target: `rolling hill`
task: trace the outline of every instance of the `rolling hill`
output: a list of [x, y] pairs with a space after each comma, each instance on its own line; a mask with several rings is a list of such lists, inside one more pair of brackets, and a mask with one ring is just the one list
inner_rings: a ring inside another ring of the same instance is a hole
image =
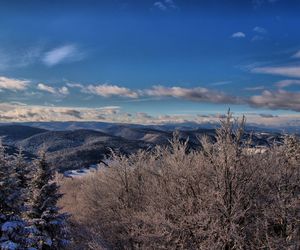
[[[116, 124], [80, 123], [71, 122], [69, 123], [50, 123], [42, 124], [43, 129], [39, 124], [39, 128], [19, 124], [5, 125], [0, 125], [0, 136], [2, 136], [4, 142], [10, 149], [10, 151], [15, 152], [19, 146], [32, 158], [39, 154], [40, 149], [46, 151], [48, 159], [52, 166], [60, 171], [85, 167], [98, 162], [111, 154], [111, 150], [125, 154], [133, 153], [140, 149], [150, 149], [157, 145], [168, 145], [173, 136], [173, 130], [165, 130], [150, 126], [123, 124]], [[215, 129], [205, 128], [194, 128], [196, 129], [178, 130], [179, 139], [183, 141], [189, 139], [188, 144], [189, 148], [195, 149], [200, 146], [199, 138], [205, 135], [209, 137], [213, 140], [215, 136]], [[257, 145], [268, 146], [275, 142], [281, 141], [281, 134], [274, 132], [261, 132], [259, 131], [252, 134], [253, 145]], [[93, 127], [96, 129], [79, 129], [82, 127]], [[249, 138], [250, 133], [245, 133], [245, 139]], [[62, 130], [57, 130], [52, 128], [65, 128]], [[49, 130], [45, 129], [47, 124], [49, 124]]]

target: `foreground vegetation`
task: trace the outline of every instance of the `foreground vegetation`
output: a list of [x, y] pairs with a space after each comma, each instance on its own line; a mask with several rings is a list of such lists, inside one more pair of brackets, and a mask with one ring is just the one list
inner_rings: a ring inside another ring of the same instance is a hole
[[59, 188], [53, 180], [54, 176], [54, 171], [52, 171], [46, 161], [44, 152], [38, 159], [30, 163], [25, 161], [21, 151], [16, 155], [6, 155], [5, 148], [0, 142], [0, 250], [33, 250], [62, 249], [69, 244], [69, 240], [66, 223], [67, 215], [59, 212], [59, 209], [56, 204], [61, 195], [58, 191]]
[[[254, 153], [251, 149], [253, 143], [243, 135], [244, 119], [239, 123], [233, 120], [230, 113], [217, 131], [216, 140], [212, 141], [207, 137], [200, 138], [202, 148], [194, 151], [176, 134], [168, 147], [157, 146], [154, 150], [139, 152], [129, 156], [119, 155], [112, 152], [112, 160], [110, 165], [84, 177], [71, 179], [59, 178], [60, 190], [54, 178], [54, 172], [47, 163], [44, 152], [36, 161], [26, 163], [21, 151], [16, 155], [6, 155], [4, 147], [0, 145], [0, 249], [4, 250], [91, 249], [260, 249], [300, 249], [300, 147], [299, 138], [289, 135], [285, 136], [284, 142]], [[58, 200], [66, 213], [61, 213], [57, 204]], [[72, 215], [67, 226], [69, 214]], [[67, 228], [71, 229], [70, 235]]]
[[243, 136], [244, 119], [238, 125], [229, 114], [217, 132], [216, 141], [212, 142], [207, 138], [201, 138], [202, 150], [194, 151], [187, 148], [187, 142], [181, 142], [176, 134], [169, 147], [158, 147], [152, 152], [141, 151], [128, 157], [114, 154], [112, 164], [92, 175], [76, 179], [61, 179], [62, 190], [65, 194], [60, 204], [71, 214], [73, 241], [72, 249], [214, 249], [300, 249], [300, 146], [297, 137], [286, 136], [283, 145], [275, 145], [262, 153], [252, 154], [245, 150], [251, 146], [251, 141], [245, 140]]

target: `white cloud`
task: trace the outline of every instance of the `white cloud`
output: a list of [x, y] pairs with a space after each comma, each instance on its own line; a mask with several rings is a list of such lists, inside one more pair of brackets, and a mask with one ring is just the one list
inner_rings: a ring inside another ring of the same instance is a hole
[[[220, 103], [239, 103], [243, 102], [243, 99], [228, 95], [222, 92], [200, 87], [194, 88], [170, 87], [158, 86], [154, 86], [150, 89], [134, 90], [128, 88], [122, 87], [115, 85], [106, 84], [96, 85], [85, 85], [77, 83], [68, 83], [67, 87], [78, 88], [84, 93], [102, 96], [103, 97], [110, 97], [114, 96], [125, 97], [129, 98], [136, 99], [140, 97], [171, 97], [193, 101], [197, 102]], [[226, 84], [230, 82], [221, 82], [223, 83], [218, 83], [218, 85]]]
[[14, 50], [6, 50], [0, 49], [0, 69], [5, 70], [15, 68], [22, 68], [36, 64], [41, 62], [48, 66], [53, 66], [60, 63], [65, 62], [69, 62], [78, 61], [84, 58], [85, 54], [78, 50], [76, 46], [71, 44], [55, 48], [51, 50], [45, 51], [44, 45], [38, 45], [25, 48], [21, 48]]
[[249, 104], [256, 107], [262, 107], [270, 109], [278, 109], [291, 110], [295, 111], [300, 112], [300, 92], [289, 92], [284, 90], [272, 91], [264, 90], [261, 95], [252, 96], [249, 101]]
[[266, 29], [262, 27], [257, 26], [255, 27], [254, 27], [253, 31], [261, 34], [266, 34], [267, 32], [267, 30]]
[[289, 80], [284, 80], [280, 81], [275, 84], [276, 86], [282, 88], [287, 87], [293, 85], [300, 85], [300, 80], [292, 79], [287, 79]]
[[292, 57], [295, 58], [300, 58], [300, 50], [296, 52]]
[[[76, 121], [80, 121], [84, 120], [88, 121], [98, 121], [103, 120], [110, 119], [118, 113], [121, 107], [115, 106], [111, 106], [95, 108], [85, 108], [69, 107], [49, 106], [27, 105], [21, 105], [9, 103], [0, 103], [0, 120], [3, 121], [60, 121], [68, 121], [72, 120]], [[102, 119], [98, 120], [100, 116]]]
[[60, 95], [58, 94], [64, 95], [68, 95], [69, 93], [69, 89], [65, 86], [64, 86], [60, 88], [55, 88], [51, 86], [41, 83], [40, 82], [37, 86], [38, 91], [39, 90], [53, 94]]
[[76, 61], [82, 59], [82, 55], [78, 50], [76, 46], [72, 45], [66, 45], [54, 49], [45, 53], [43, 58], [42, 61], [48, 66], [53, 66], [60, 63], [68, 61]]
[[[150, 89], [133, 90], [128, 88], [122, 87], [115, 85], [108, 84], [94, 85], [85, 85], [78, 83], [67, 83], [67, 86], [71, 88], [79, 88], [82, 93], [97, 95], [104, 97], [110, 97], [114, 96], [125, 97], [129, 98], [136, 99], [140, 97], [172, 97], [179, 98], [192, 101], [200, 102], [223, 103], [239, 103], [241, 100], [235, 97], [227, 95], [225, 93], [217, 91], [199, 87], [195, 88], [167, 87], [159, 86], [154, 86]], [[222, 85], [231, 83], [227, 81], [225, 82], [219, 82], [214, 85]]]
[[82, 92], [86, 93], [93, 94], [105, 97], [109, 97], [116, 96], [132, 98], [136, 98], [138, 97], [138, 93], [129, 89], [124, 87], [120, 87], [116, 85], [104, 84], [100, 85], [89, 85], [83, 88], [82, 91]]
[[[217, 123], [225, 116], [219, 113], [211, 114], [184, 114], [164, 115], [154, 116], [150, 114], [137, 112], [133, 114], [125, 112], [121, 112], [121, 108], [118, 106], [110, 106], [95, 108], [62, 107], [56, 106], [47, 106], [27, 105], [15, 103], [0, 103], [0, 120], [3, 122], [32, 122], [36, 121], [40, 122], [51, 121], [99, 121], [125, 123], [155, 124], [178, 123], [188, 122], [205, 123]], [[287, 124], [296, 126], [300, 124], [300, 114], [284, 114], [279, 116], [274, 114], [270, 114], [266, 112], [260, 113], [246, 113], [247, 121], [248, 124], [259, 124], [277, 126], [282, 126]], [[236, 116], [241, 116], [243, 113], [236, 113]]]
[[5, 76], [0, 76], [0, 90], [6, 89], [7, 90], [18, 91], [25, 90], [28, 86], [30, 82], [31, 81], [26, 80], [22, 80], [18, 79], [3, 77]]
[[171, 9], [178, 9], [178, 7], [173, 0], [166, 0], [162, 1], [158, 1], [154, 2], [153, 6], [163, 11], [165, 11]]
[[257, 26], [253, 28], [253, 30], [256, 34], [253, 36], [251, 40], [252, 42], [264, 40], [265, 38], [266, 33], [267, 35], [267, 31], [266, 29], [262, 27]]
[[[64, 97], [69, 94], [69, 88], [79, 88], [82, 93], [86, 93], [90, 95], [96, 95], [104, 97], [126, 97], [132, 100], [141, 100], [138, 98], [148, 98], [153, 99], [166, 98], [175, 98], [190, 101], [204, 103], [229, 104], [246, 104], [260, 108], [277, 109], [285, 109], [300, 112], [300, 92], [290, 92], [280, 89], [276, 91], [272, 91], [264, 90], [261, 94], [248, 97], [233, 96], [220, 91], [215, 90], [202, 87], [188, 88], [179, 87], [175, 86], [171, 87], [158, 86], [154, 86], [148, 89], [134, 90], [128, 88], [110, 84], [90, 85], [86, 85], [78, 83], [67, 83], [66, 86], [58, 87], [53, 87], [43, 83], [39, 83], [36, 87], [38, 90], [53, 94], [59, 97]], [[0, 77], [0, 89], [23, 90], [27, 88], [29, 81]], [[282, 67], [263, 68], [254, 68], [252, 71], [257, 73], [260, 72], [272, 74], [287, 74], [287, 71], [282, 72]], [[278, 81], [275, 85], [280, 88], [284, 88], [293, 85], [300, 85], [300, 80], [294, 79]], [[245, 90], [252, 91], [256, 91], [265, 89], [264, 85], [245, 88]], [[142, 113], [135, 116], [144, 119], [148, 117]], [[289, 74], [298, 75], [293, 71], [288, 71]], [[68, 115], [77, 113], [75, 112], [67, 111]], [[227, 82], [216, 83], [216, 85], [226, 84]], [[81, 115], [77, 114], [78, 117], [85, 117]], [[30, 111], [31, 116], [34, 112]], [[26, 92], [23, 95], [30, 94]], [[13, 99], [17, 101], [22, 99]]]
[[177, 9], [178, 7], [173, 0], [165, 0], [165, 3], [171, 8]]
[[254, 87], [248, 87], [244, 88], [245, 90], [249, 91], [253, 91], [262, 90], [266, 88], [263, 86], [256, 86]]
[[69, 93], [69, 89], [66, 87], [64, 86], [60, 88], [59, 87], [58, 92], [63, 95], [68, 95]]
[[4, 50], [0, 48], [0, 69], [5, 70], [15, 68], [22, 68], [36, 64], [41, 62], [48, 66], [53, 66], [60, 63], [67, 62], [72, 62], [82, 60], [85, 56], [84, 52], [79, 51], [78, 47], [72, 44], [54, 48], [50, 50], [46, 51], [43, 45], [39, 45], [13, 50]]
[[290, 77], [294, 77], [299, 78], [300, 76], [300, 66], [281, 66], [279, 67], [260, 67], [252, 69], [251, 72], [256, 73], [269, 74], [274, 75], [278, 75]]
[[39, 89], [39, 90], [54, 94], [56, 94], [56, 90], [52, 87], [42, 83], [40, 83], [37, 85], [37, 89]]
[[167, 10], [167, 6], [165, 5], [163, 5], [165, 4], [159, 1], [158, 1], [153, 4], [153, 5], [163, 11]]
[[227, 95], [221, 92], [219, 92], [200, 87], [196, 88], [191, 88], [171, 87], [155, 86], [151, 89], [145, 90], [143, 91], [145, 95], [151, 96], [164, 97], [171, 97], [180, 98], [192, 101], [198, 102], [221, 103], [238, 103], [242, 100], [239, 100], [238, 98]]
[[246, 37], [245, 33], [241, 32], [238, 32], [234, 33], [230, 36], [233, 38], [245, 38]]
[[67, 83], [66, 85], [71, 88], [81, 88], [81, 89], [85, 87], [81, 84], [77, 83]]

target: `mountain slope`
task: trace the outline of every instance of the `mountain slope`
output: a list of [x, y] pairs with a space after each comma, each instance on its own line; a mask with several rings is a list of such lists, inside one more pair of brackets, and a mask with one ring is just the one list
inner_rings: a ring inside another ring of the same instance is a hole
[[33, 127], [21, 125], [0, 125], [0, 137], [3, 137], [3, 140], [8, 143], [17, 141], [18, 140], [22, 140], [29, 137], [46, 132], [48, 130]]
[[[61, 171], [69, 169], [73, 169], [87, 167], [91, 164], [95, 164], [110, 154], [111, 150], [127, 154], [133, 153], [140, 149], [150, 149], [157, 145], [168, 145], [173, 136], [173, 131], [161, 130], [158, 128], [134, 125], [122, 124], [116, 124], [103, 127], [102, 132], [88, 129], [53, 131], [14, 124], [14, 125], [5, 125], [0, 126], [0, 133], [4, 138], [4, 143], [10, 146], [10, 150], [14, 152], [17, 147], [22, 147], [26, 152], [32, 156], [36, 156], [40, 150], [45, 150], [49, 161], [53, 167]], [[197, 149], [200, 145], [199, 138], [205, 135], [214, 141], [215, 137], [215, 129], [201, 128], [196, 129], [180, 130], [176, 131], [181, 141], [189, 140], [188, 145], [188, 149]], [[269, 132], [254, 132], [252, 136], [253, 146], [261, 145], [266, 146], [272, 145], [274, 142], [280, 142], [283, 136], [279, 133]], [[75, 123], [69, 123], [65, 124], [61, 123], [59, 127], [68, 127]], [[246, 132], [244, 140], [249, 138], [251, 132]]]
[[38, 134], [20, 141], [16, 142], [16, 146], [24, 148], [31, 153], [37, 155], [40, 150], [43, 150], [47, 152], [48, 159], [53, 166], [61, 170], [72, 169], [83, 167], [87, 167], [91, 164], [97, 163], [110, 153], [110, 149], [127, 154], [135, 152], [139, 149], [145, 149], [151, 145], [142, 141], [128, 140], [121, 137], [109, 135], [102, 132], [90, 130], [77, 130], [73, 131], [48, 131], [44, 133]]

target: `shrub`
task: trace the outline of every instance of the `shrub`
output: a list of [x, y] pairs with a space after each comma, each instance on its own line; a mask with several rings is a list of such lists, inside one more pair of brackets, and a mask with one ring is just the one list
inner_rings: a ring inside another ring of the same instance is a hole
[[[300, 249], [300, 181], [299, 142], [296, 137], [287, 136], [282, 146], [274, 146], [259, 154], [249, 154], [246, 149], [252, 144], [243, 137], [244, 117], [241, 122], [232, 119], [230, 112], [216, 135], [216, 141], [212, 142], [207, 138], [201, 138], [202, 149], [197, 151], [187, 150], [187, 142], [181, 142], [176, 133], [169, 147], [157, 147], [151, 152], [140, 151], [127, 157], [115, 154], [112, 155], [112, 164], [108, 167], [100, 169], [97, 173], [78, 179], [62, 181], [63, 190], [75, 190], [67, 191], [62, 203], [73, 216], [74, 232], [81, 231], [79, 243], [87, 249], [103, 249], [107, 247], [117, 249]], [[79, 205], [76, 209], [74, 204]]]

